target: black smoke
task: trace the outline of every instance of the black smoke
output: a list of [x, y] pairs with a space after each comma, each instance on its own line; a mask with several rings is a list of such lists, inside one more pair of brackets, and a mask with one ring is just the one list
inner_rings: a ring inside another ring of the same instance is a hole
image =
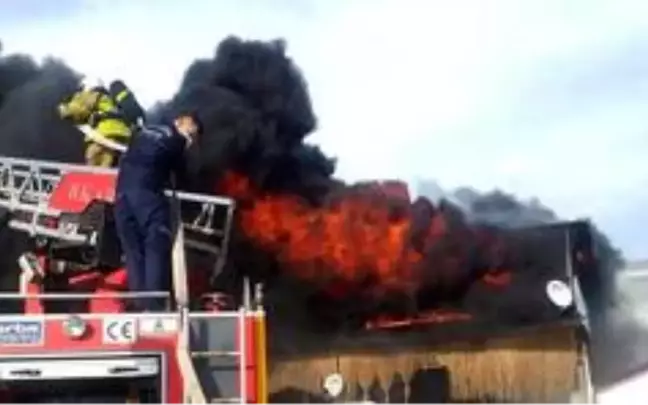
[[[487, 223], [512, 228], [520, 228], [553, 223], [561, 220], [558, 214], [543, 204], [537, 198], [525, 202], [513, 195], [500, 190], [495, 190], [485, 193], [480, 193], [470, 188], [461, 188], [453, 192], [453, 197], [460, 201], [468, 217], [475, 222]], [[597, 271], [581, 274], [579, 280], [584, 293], [587, 298], [588, 309], [592, 317], [596, 319], [605, 315], [606, 309], [611, 308], [617, 300], [615, 276], [615, 272], [625, 264], [622, 252], [612, 244], [608, 237], [592, 224], [594, 238], [593, 242], [598, 264]]]
[[[631, 371], [645, 366], [647, 362], [645, 353], [637, 349], [644, 345], [647, 333], [638, 323], [629, 318], [620, 304], [624, 299], [616, 287], [616, 272], [626, 264], [622, 252], [616, 248], [605, 234], [592, 224], [594, 251], [596, 255], [596, 266], [579, 274], [579, 280], [586, 302], [592, 332], [591, 337], [595, 383], [601, 387], [609, 385], [625, 377]], [[499, 190], [481, 193], [469, 187], [459, 188], [446, 195], [434, 182], [422, 182], [419, 186], [419, 191], [435, 199], [444, 196], [458, 203], [467, 217], [473, 221], [494, 224], [511, 228], [521, 228], [552, 223], [560, 220], [559, 215], [536, 199], [524, 201], [509, 193]]]
[[[299, 70], [286, 54], [286, 44], [282, 41], [245, 41], [230, 36], [217, 47], [214, 58], [195, 61], [187, 70], [179, 90], [170, 103], [157, 105], [156, 115], [163, 116], [179, 105], [197, 107], [206, 130], [194, 157], [194, 169], [202, 175], [194, 178], [209, 179], [201, 188], [213, 187], [214, 181], [226, 169], [234, 169], [244, 173], [263, 189], [287, 189], [315, 202], [320, 202], [339, 188], [340, 183], [332, 178], [336, 162], [324, 155], [320, 149], [305, 142], [316, 127], [316, 119], [308, 92], [308, 88]], [[559, 219], [555, 213], [537, 201], [525, 204], [508, 194], [500, 191], [481, 194], [469, 188], [456, 191], [453, 201], [469, 207], [466, 217], [475, 221], [510, 228], [536, 225], [553, 222]], [[601, 232], [596, 232], [600, 256], [604, 263], [600, 272], [590, 274], [582, 280], [587, 296], [591, 298], [591, 311], [597, 313], [613, 299], [614, 270], [621, 263], [621, 255]]]
[[[22, 54], [4, 55], [0, 43], [0, 155], [23, 158], [45, 159], [64, 162], [81, 162], [83, 141], [80, 133], [70, 125], [61, 121], [56, 114], [56, 106], [61, 99], [71, 93], [77, 85], [78, 75], [62, 61], [51, 58], [39, 63], [29, 56]], [[15, 270], [18, 255], [29, 248], [29, 242], [26, 236], [12, 232], [3, 226], [0, 230], [0, 247], [4, 253], [0, 257], [0, 288], [4, 290], [16, 290], [18, 279]]]
[[[177, 93], [168, 101], [161, 101], [149, 112], [150, 118], [160, 121], [169, 119], [175, 107], [189, 105], [197, 108], [207, 131], [192, 152], [191, 161], [194, 183], [184, 186], [188, 188], [212, 193], [214, 185], [227, 168], [245, 173], [259, 186], [267, 190], [289, 190], [317, 204], [342, 187], [343, 183], [333, 178], [335, 159], [325, 156], [319, 148], [307, 143], [308, 137], [316, 128], [317, 122], [304, 78], [295, 63], [287, 56], [285, 41], [245, 41], [231, 36], [221, 42], [212, 58], [194, 61], [188, 69]], [[39, 64], [27, 55], [4, 55], [0, 47], [0, 155], [79, 163], [82, 159], [82, 137], [72, 126], [58, 119], [55, 113], [56, 104], [76, 88], [79, 74], [60, 60], [50, 58]], [[464, 208], [466, 218], [512, 227], [540, 224], [558, 219], [553, 212], [540, 204], [526, 204], [503, 192], [481, 194], [467, 188], [456, 193], [451, 199]], [[592, 314], [601, 313], [614, 299], [613, 274], [622, 257], [601, 231], [596, 233], [602, 266], [582, 280]], [[5, 229], [0, 230], [0, 245], [4, 254], [0, 257], [1, 289], [16, 289], [15, 258], [28, 247], [26, 238]], [[267, 260], [252, 260], [245, 245], [245, 239], [237, 232], [230, 266], [240, 271], [246, 271]], [[292, 296], [297, 298], [302, 291], [293, 289]]]
[[[184, 187], [212, 193], [218, 178], [228, 169], [243, 172], [258, 186], [266, 190], [287, 190], [317, 204], [341, 189], [343, 183], [333, 178], [336, 160], [328, 157], [317, 147], [307, 143], [308, 136], [316, 129], [317, 121], [303, 75], [287, 54], [285, 41], [246, 41], [231, 36], [220, 43], [211, 59], [197, 60], [188, 68], [177, 93], [167, 102], [159, 102], [149, 114], [158, 121], [169, 119], [176, 107], [195, 107], [206, 131], [192, 152], [191, 161], [194, 183]], [[73, 162], [81, 161], [82, 143], [80, 134], [68, 124], [58, 119], [55, 113], [55, 105], [76, 87], [79, 74], [59, 60], [49, 59], [40, 64], [25, 55], [0, 56], [0, 154], [13, 156]], [[471, 212], [475, 215], [489, 211], [493, 206], [503, 208], [509, 213], [525, 211], [513, 197], [495, 193], [484, 196], [472, 195]], [[603, 285], [611, 285], [609, 273], [601, 274], [593, 283], [593, 296], [609, 296], [601, 290]], [[544, 218], [553, 218], [550, 212], [544, 212]], [[240, 262], [245, 264], [245, 255], [241, 255]], [[237, 266], [234, 254], [234, 266], [244, 268], [243, 264]], [[616, 260], [611, 253], [611, 263]]]
[[83, 139], [75, 128], [59, 119], [56, 113], [56, 105], [65, 97], [72, 93], [78, 85], [79, 76], [61, 60], [49, 58], [39, 64], [30, 57], [22, 54], [4, 56], [0, 52], [0, 154], [16, 157], [49, 159], [56, 161], [81, 162]]
[[311, 199], [317, 199], [326, 194], [336, 183], [331, 180], [335, 167], [335, 160], [325, 156], [319, 148], [304, 142], [316, 127], [316, 121], [306, 83], [299, 69], [286, 54], [286, 43], [280, 40], [268, 42], [256, 41], [245, 41], [231, 36], [220, 43], [213, 59], [195, 61], [187, 70], [179, 90], [169, 105], [159, 105], [155, 114], [163, 116], [175, 107], [196, 107], [206, 132], [200, 141], [194, 161], [194, 169], [211, 182], [202, 187], [213, 187], [213, 180], [221, 175], [226, 168], [243, 172], [264, 190], [289, 190]]

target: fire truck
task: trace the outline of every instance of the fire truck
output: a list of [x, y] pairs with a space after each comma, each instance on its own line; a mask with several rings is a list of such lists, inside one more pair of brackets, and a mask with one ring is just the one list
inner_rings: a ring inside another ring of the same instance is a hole
[[[18, 292], [0, 294], [0, 385], [1, 401], [14, 403], [83, 402], [196, 403], [267, 403], [265, 314], [262, 306], [261, 287], [245, 280], [240, 298], [230, 305], [213, 305], [219, 302], [209, 291], [199, 291], [197, 287], [208, 284], [208, 277], [221, 271], [225, 262], [235, 206], [232, 200], [217, 196], [168, 191], [177, 225], [173, 251], [173, 291], [127, 292], [124, 287], [126, 275], [112, 216], [116, 170], [11, 158], [0, 158], [0, 207], [3, 225], [27, 235], [30, 246], [18, 259]], [[168, 303], [166, 312], [132, 313], [128, 311], [128, 302], [153, 297], [162, 298]], [[191, 282], [193, 269], [187, 271], [187, 256], [196, 257], [214, 267], [205, 272], [207, 278]]]

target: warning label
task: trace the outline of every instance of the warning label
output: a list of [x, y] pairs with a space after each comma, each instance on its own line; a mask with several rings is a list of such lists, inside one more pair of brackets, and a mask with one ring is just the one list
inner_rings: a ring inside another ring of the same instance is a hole
[[160, 335], [177, 333], [179, 329], [179, 319], [174, 316], [150, 316], [152, 317], [141, 318], [139, 324], [140, 328], [139, 332], [143, 335]]

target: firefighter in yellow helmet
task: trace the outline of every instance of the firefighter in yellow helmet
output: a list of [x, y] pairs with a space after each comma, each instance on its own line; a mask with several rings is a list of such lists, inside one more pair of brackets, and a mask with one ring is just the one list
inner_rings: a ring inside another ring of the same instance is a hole
[[59, 114], [62, 118], [71, 120], [80, 129], [85, 133], [85, 156], [86, 164], [93, 166], [110, 167], [116, 166], [118, 157], [125, 149], [129, 143], [133, 128], [132, 124], [124, 117], [117, 104], [101, 81], [85, 79], [82, 85], [81, 89], [77, 92], [67, 101], [59, 105]]

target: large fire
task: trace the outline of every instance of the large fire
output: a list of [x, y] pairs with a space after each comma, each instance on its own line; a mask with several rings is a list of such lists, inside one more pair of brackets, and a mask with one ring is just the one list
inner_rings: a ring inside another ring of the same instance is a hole
[[362, 186], [348, 187], [321, 206], [313, 206], [297, 195], [260, 192], [245, 175], [227, 172], [218, 189], [240, 201], [238, 212], [239, 225], [246, 235], [255, 245], [276, 257], [282, 268], [294, 277], [314, 283], [330, 294], [340, 296], [354, 294], [375, 298], [391, 294], [414, 294], [423, 287], [441, 293], [452, 290], [458, 284], [480, 279], [492, 284], [507, 284], [507, 278], [491, 271], [501, 259], [501, 250], [491, 232], [468, 226], [462, 221], [452, 217], [451, 213], [435, 208], [428, 202], [410, 203], [406, 187], [391, 183], [382, 186], [376, 183]]

